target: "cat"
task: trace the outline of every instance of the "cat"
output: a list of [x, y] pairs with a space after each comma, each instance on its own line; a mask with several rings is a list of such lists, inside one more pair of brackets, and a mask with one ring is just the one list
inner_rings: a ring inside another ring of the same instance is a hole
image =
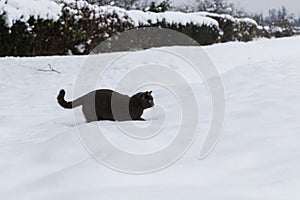
[[115, 91], [107, 89], [101, 89], [93, 91], [87, 94], [72, 101], [67, 102], [64, 98], [65, 96], [65, 90], [61, 89], [57, 97], [57, 100], [59, 105], [66, 109], [71, 109], [82, 105], [82, 110], [86, 120], [88, 123], [94, 121], [104, 120], [119, 121], [138, 120], [145, 121], [145, 119], [141, 118], [144, 110], [153, 107], [154, 103], [153, 96], [151, 95], [152, 91], [141, 92], [134, 94], [131, 98], [127, 95], [121, 94]]

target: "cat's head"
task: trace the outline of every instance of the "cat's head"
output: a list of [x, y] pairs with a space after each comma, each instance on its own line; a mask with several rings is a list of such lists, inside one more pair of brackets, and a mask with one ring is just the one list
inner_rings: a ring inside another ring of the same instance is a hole
[[140, 100], [140, 104], [143, 109], [146, 109], [154, 106], [154, 102], [152, 94], [151, 96], [152, 91], [147, 91], [142, 93], [141, 92]]

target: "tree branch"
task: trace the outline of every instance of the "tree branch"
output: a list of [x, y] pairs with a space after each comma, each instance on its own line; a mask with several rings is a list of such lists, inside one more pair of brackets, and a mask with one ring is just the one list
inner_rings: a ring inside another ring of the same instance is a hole
[[48, 63], [49, 69], [38, 69], [38, 71], [45, 72], [55, 72], [59, 74], [60, 74], [62, 73], [52, 68], [53, 67], [49, 64]]

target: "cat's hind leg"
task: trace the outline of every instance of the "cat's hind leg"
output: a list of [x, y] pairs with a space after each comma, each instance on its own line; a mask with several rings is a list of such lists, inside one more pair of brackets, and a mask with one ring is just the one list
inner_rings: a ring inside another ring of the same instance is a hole
[[85, 117], [87, 123], [93, 122], [94, 121], [98, 121], [95, 109], [92, 106], [84, 105], [82, 108], [83, 113]]

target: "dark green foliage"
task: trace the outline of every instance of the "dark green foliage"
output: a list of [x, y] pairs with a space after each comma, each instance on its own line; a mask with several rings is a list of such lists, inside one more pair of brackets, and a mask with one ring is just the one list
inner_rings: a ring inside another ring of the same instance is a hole
[[244, 21], [239, 21], [241, 22], [236, 23], [236, 28], [233, 30], [237, 30], [234, 33], [234, 38], [239, 41], [242, 41], [247, 42], [252, 40], [256, 37], [258, 37], [262, 36], [256, 25], [249, 23], [248, 23]]
[[222, 32], [220, 35], [220, 42], [225, 42], [238, 40], [236, 41], [242, 41], [246, 42], [251, 40], [256, 37], [261, 37], [263, 36], [261, 32], [256, 25], [242, 20], [237, 20], [237, 19], [233, 21], [228, 18], [224, 17], [220, 15], [215, 15], [211, 16], [208, 16], [218, 21], [219, 25], [219, 27]]
[[170, 9], [171, 5], [170, 6], [170, 1], [168, 0], [166, 0], [157, 5], [156, 4], [155, 2], [151, 2], [150, 6], [148, 11], [157, 13], [162, 12], [164, 12]]
[[170, 25], [172, 26], [166, 25], [165, 29], [166, 28], [170, 28], [170, 29], [178, 31], [186, 35], [187, 35], [202, 45], [207, 45], [212, 44], [217, 42], [219, 34], [219, 31], [217, 27], [210, 27], [203, 25], [204, 26], [200, 26], [193, 24], [188, 24], [184, 26], [182, 25]]
[[10, 55], [6, 53], [12, 51], [13, 46], [9, 44], [11, 43], [10, 36], [10, 32], [9, 28], [6, 27], [4, 18], [5, 14], [5, 13], [2, 15], [0, 15], [0, 45], [1, 43], [0, 50], [0, 56]]
[[230, 20], [220, 16], [217, 15], [213, 16], [208, 16], [218, 21], [220, 30], [222, 31], [222, 33], [219, 40], [221, 41], [219, 42], [225, 42], [234, 40], [234, 36], [235, 26], [234, 22]]

